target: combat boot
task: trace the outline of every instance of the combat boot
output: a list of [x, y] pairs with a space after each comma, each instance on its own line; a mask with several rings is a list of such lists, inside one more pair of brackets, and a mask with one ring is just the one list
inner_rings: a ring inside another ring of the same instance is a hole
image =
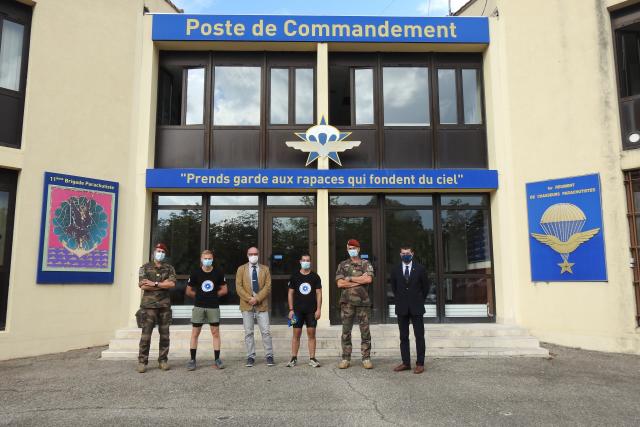
[[344, 359], [338, 364], [338, 368], [340, 369], [344, 369], [349, 368], [350, 364], [350, 361], [345, 359]]
[[170, 370], [170, 367], [167, 361], [160, 361], [159, 364], [159, 369], [166, 371]]
[[372, 369], [373, 367], [373, 365], [370, 359], [364, 359], [362, 362], [363, 368], [366, 369]]
[[137, 370], [138, 373], [145, 373], [147, 368], [147, 365], [143, 363], [138, 363]]

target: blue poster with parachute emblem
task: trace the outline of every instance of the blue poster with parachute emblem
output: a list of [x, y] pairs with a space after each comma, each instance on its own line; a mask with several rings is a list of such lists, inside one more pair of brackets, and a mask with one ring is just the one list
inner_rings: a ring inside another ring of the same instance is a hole
[[607, 281], [607, 276], [599, 174], [581, 176], [530, 183], [526, 184], [531, 271], [532, 282]]

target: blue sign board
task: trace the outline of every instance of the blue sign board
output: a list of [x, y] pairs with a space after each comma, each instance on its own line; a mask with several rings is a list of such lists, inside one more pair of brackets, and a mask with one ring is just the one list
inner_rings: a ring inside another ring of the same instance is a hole
[[489, 190], [498, 188], [497, 170], [465, 169], [332, 169], [328, 170], [308, 169], [148, 169], [146, 175], [146, 187], [153, 189], [440, 189], [444, 190], [453, 189], [476, 189]]
[[531, 183], [526, 185], [529, 226], [529, 238], [532, 281], [538, 282], [567, 281], [607, 281], [607, 277], [600, 191], [599, 174], [588, 175]]
[[409, 43], [446, 43], [489, 44], [488, 18], [484, 17], [381, 17], [347, 16], [227, 15], [157, 14], [153, 16], [152, 37], [154, 41], [253, 41], [288, 42], [360, 42]]

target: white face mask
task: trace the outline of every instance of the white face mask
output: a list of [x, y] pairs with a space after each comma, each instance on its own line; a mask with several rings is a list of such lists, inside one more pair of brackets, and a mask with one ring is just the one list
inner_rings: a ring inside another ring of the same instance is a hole
[[250, 263], [255, 265], [256, 264], [258, 263], [258, 256], [256, 255], [247, 256]]
[[154, 252], [154, 257], [156, 261], [161, 262], [165, 259], [165, 253], [163, 252], [158, 251]]
[[302, 269], [307, 270], [311, 268], [311, 262], [309, 261], [301, 261], [300, 264]]
[[358, 249], [349, 249], [348, 252], [349, 256], [352, 257], [357, 257], [359, 252]]

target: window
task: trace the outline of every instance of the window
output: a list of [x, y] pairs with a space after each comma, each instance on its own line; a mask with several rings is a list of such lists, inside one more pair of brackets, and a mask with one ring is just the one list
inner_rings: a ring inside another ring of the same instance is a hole
[[329, 120], [331, 124], [339, 126], [366, 125], [370, 125], [374, 123], [374, 76], [372, 68], [361, 68], [342, 66], [331, 66], [329, 72], [329, 83], [330, 87], [329, 106]]
[[205, 72], [204, 68], [187, 69], [187, 82], [186, 119], [185, 121], [186, 125], [194, 125], [203, 124], [204, 94], [204, 86]]
[[373, 69], [354, 69], [355, 91], [355, 124], [357, 125], [374, 123], [374, 106], [373, 95], [374, 91], [373, 84]]
[[457, 113], [457, 106], [456, 85], [455, 70], [451, 69], [438, 69], [438, 85], [439, 91], [438, 96], [439, 104], [440, 124], [458, 124]]
[[635, 149], [640, 148], [640, 5], [636, 4], [616, 11], [611, 14], [614, 37], [615, 59], [616, 61], [622, 143], [623, 149]]
[[[309, 68], [272, 68], [270, 72], [270, 124], [275, 125], [300, 124], [312, 124], [314, 121], [314, 109], [315, 105], [314, 92], [314, 82], [313, 69]], [[290, 118], [290, 105], [294, 106], [294, 115]], [[293, 88], [290, 83], [292, 77]], [[294, 93], [296, 99], [292, 99]]]
[[0, 37], [0, 87], [15, 91], [20, 91], [20, 82], [22, 62], [22, 58], [24, 34], [24, 25], [8, 20], [4, 20], [2, 24], [2, 31]]
[[260, 126], [261, 77], [261, 67], [231, 66], [215, 66], [214, 71], [214, 91], [213, 110], [214, 126]]
[[462, 69], [462, 76], [463, 103], [464, 107], [464, 124], [482, 124], [481, 103], [481, 94], [480, 89], [481, 87], [479, 71], [475, 69]]
[[288, 69], [271, 69], [271, 88], [270, 97], [271, 101], [270, 106], [270, 120], [271, 124], [288, 124], [289, 112], [289, 73]]
[[30, 24], [32, 11], [31, 7], [15, 2], [0, 2], [0, 117], [2, 117], [0, 128], [0, 145], [19, 148], [21, 144], [22, 126], [24, 110], [24, 101], [26, 81], [26, 70], [28, 57]]
[[383, 67], [384, 126], [428, 126], [430, 122], [429, 117], [429, 104], [428, 71], [427, 67]]
[[13, 225], [15, 209], [16, 186], [18, 173], [14, 171], [5, 169], [0, 169], [0, 331], [5, 329], [7, 309], [7, 300], [9, 293], [9, 285], [13, 235]]

